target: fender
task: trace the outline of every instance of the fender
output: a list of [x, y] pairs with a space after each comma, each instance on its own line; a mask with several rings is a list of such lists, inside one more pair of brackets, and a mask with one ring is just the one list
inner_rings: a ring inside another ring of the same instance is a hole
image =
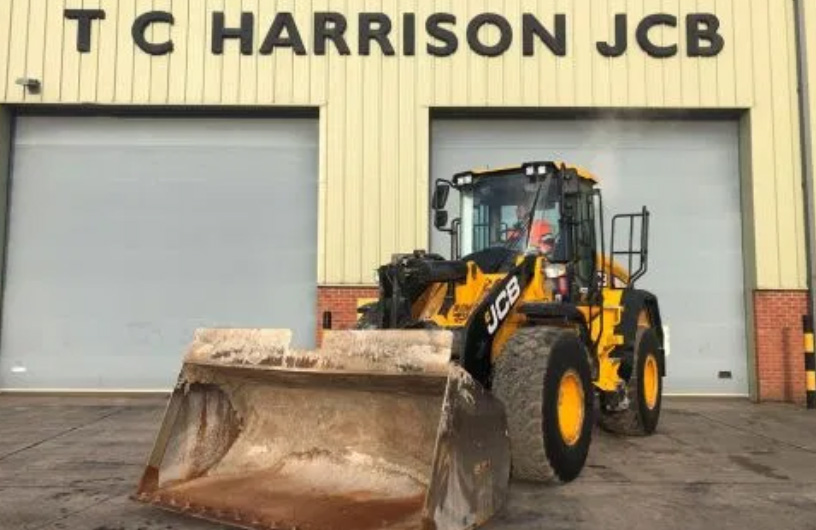
[[665, 352], [664, 335], [658, 301], [656, 296], [650, 292], [644, 290], [628, 288], [624, 290], [621, 300], [623, 311], [620, 322], [615, 328], [615, 333], [623, 337], [625, 343], [617, 348], [620, 356], [626, 356], [626, 352], [634, 352], [635, 343], [638, 325], [638, 317], [642, 309], [647, 310], [651, 322], [660, 344], [659, 354], [660, 376], [665, 377]]
[[537, 258], [533, 255], [528, 255], [503, 278], [494, 285], [491, 290], [473, 311], [464, 328], [459, 356], [466, 371], [483, 386], [490, 389], [490, 381], [492, 374], [491, 352], [494, 336], [522, 298], [521, 295], [534, 275], [534, 268]]

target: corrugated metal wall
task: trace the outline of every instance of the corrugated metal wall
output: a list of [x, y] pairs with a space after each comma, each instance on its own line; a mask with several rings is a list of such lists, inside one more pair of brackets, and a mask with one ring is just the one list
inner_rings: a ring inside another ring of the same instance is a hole
[[[812, 143], [813, 156], [816, 157], [816, 2], [805, 2], [805, 27], [809, 29], [806, 34], [806, 42], [808, 63], [808, 79], [810, 102], [809, 108], [810, 108]], [[814, 190], [813, 204], [816, 204], [816, 190]]]
[[[321, 141], [319, 277], [322, 283], [370, 283], [374, 266], [393, 252], [426, 246], [428, 232], [427, 199], [430, 106], [630, 107], [639, 108], [750, 108], [753, 202], [758, 286], [762, 288], [804, 288], [805, 268], [795, 77], [793, 9], [792, 0], [128, 0], [3, 0], [0, 4], [0, 39], [9, 39], [0, 48], [0, 102], [136, 104], [313, 105], [321, 107]], [[240, 56], [236, 42], [229, 42], [222, 57], [210, 53], [211, 12], [225, 9], [228, 25], [237, 26], [241, 10], [255, 12], [256, 52], [276, 12], [292, 11], [310, 54], [298, 57], [288, 50], [266, 55]], [[469, 51], [465, 38], [465, 24], [475, 13], [494, 12], [507, 16], [516, 34], [511, 48], [500, 58], [484, 58]], [[522, 12], [532, 12], [550, 28], [555, 12], [568, 15], [568, 56], [557, 59], [539, 44], [535, 57], [522, 57], [519, 34]], [[686, 58], [683, 19], [688, 12], [710, 12], [718, 14], [727, 46], [717, 58]], [[675, 13], [682, 21], [678, 29], [656, 29], [654, 35], [681, 44], [679, 56], [653, 60], [636, 47], [633, 25], [644, 15], [659, 12]], [[312, 54], [311, 13], [330, 10], [348, 14], [351, 56], [341, 57], [331, 45], [327, 57]], [[383, 11], [391, 16], [397, 56], [384, 57], [375, 45], [371, 56], [361, 58], [356, 49], [356, 14], [361, 11]], [[173, 11], [175, 26], [155, 25], [151, 37], [161, 41], [172, 33], [176, 51], [164, 57], [149, 57], [134, 46], [129, 29], [136, 15], [152, 9]], [[424, 19], [432, 12], [455, 13], [460, 48], [452, 57], [436, 58], [425, 53]], [[92, 53], [80, 55], [75, 49], [76, 23], [63, 20], [65, 8], [105, 8], [108, 19], [94, 25]], [[631, 46], [625, 56], [614, 59], [601, 57], [594, 49], [595, 40], [610, 38], [614, 13], [629, 13]], [[409, 58], [399, 53], [401, 12], [417, 12], [417, 55]], [[42, 95], [26, 95], [14, 80], [24, 75], [43, 79]]]

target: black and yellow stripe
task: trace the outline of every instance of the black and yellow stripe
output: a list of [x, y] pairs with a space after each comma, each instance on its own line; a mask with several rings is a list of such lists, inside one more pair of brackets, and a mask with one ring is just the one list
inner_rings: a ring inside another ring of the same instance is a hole
[[804, 338], [805, 366], [806, 382], [806, 396], [807, 408], [812, 409], [816, 409], [816, 354], [814, 351], [814, 333], [813, 320], [812, 316], [806, 316], [803, 318]]

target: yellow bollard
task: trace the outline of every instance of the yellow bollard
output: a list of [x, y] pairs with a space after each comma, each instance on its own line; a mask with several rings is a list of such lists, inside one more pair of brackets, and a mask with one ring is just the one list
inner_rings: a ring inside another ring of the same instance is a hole
[[808, 409], [816, 409], [816, 355], [814, 352], [814, 332], [812, 316], [807, 315], [803, 317], [804, 344], [805, 360], [806, 386], [806, 400]]

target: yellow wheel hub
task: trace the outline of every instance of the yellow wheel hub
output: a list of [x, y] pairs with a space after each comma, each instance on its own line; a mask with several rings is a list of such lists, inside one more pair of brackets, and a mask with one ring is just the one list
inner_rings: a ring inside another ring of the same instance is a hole
[[562, 438], [566, 444], [571, 446], [578, 442], [581, 435], [584, 419], [584, 413], [585, 397], [580, 377], [573, 369], [563, 375], [559, 384], [558, 395], [558, 419], [559, 427]]
[[654, 409], [657, 403], [658, 397], [659, 380], [658, 365], [654, 355], [650, 354], [646, 357], [644, 368], [643, 379], [643, 393], [645, 404], [650, 410]]

